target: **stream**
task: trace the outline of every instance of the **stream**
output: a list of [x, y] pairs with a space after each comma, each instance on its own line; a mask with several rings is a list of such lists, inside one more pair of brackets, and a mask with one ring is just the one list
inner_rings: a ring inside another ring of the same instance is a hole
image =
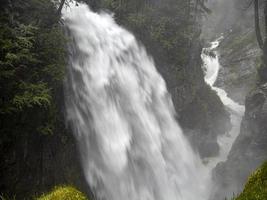
[[203, 68], [205, 75], [205, 82], [210, 85], [213, 90], [217, 93], [225, 107], [230, 114], [231, 126], [232, 124], [231, 130], [223, 135], [217, 137], [217, 141], [219, 145], [220, 150], [219, 151], [219, 155], [215, 157], [207, 159], [209, 160], [208, 164], [209, 168], [213, 168], [220, 162], [226, 161], [228, 155], [234, 142], [238, 135], [240, 131], [240, 127], [243, 115], [245, 111], [245, 107], [232, 100], [223, 89], [216, 87], [215, 84], [218, 77], [221, 66], [219, 62], [219, 54], [217, 50], [219, 46], [221, 41], [223, 40], [223, 35], [217, 39], [215, 41], [211, 42], [209, 47], [203, 49], [201, 57], [203, 61]]

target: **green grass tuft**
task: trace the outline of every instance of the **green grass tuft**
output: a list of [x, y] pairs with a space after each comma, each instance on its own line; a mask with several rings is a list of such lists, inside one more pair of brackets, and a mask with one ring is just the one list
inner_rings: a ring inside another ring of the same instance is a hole
[[245, 186], [244, 191], [236, 198], [233, 200], [267, 200], [267, 162], [266, 162], [249, 177], [248, 181]]
[[42, 196], [36, 199], [37, 200], [88, 200], [88, 199], [85, 194], [84, 194], [73, 187], [69, 186], [58, 186], [60, 187], [55, 187], [50, 193], [42, 195]]

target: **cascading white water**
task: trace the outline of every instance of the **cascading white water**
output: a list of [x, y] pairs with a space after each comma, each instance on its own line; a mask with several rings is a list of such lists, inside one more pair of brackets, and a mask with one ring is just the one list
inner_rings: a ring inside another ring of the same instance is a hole
[[70, 12], [65, 11], [63, 17], [72, 39], [70, 62], [66, 84], [67, 116], [72, 125], [80, 149], [85, 175], [90, 187], [96, 192], [98, 199], [115, 200], [208, 200], [209, 177], [208, 173], [192, 150], [184, 136], [181, 129], [175, 119], [175, 113], [172, 102], [164, 81], [156, 69], [152, 60], [147, 54], [144, 48], [138, 44], [133, 35], [116, 24], [111, 16], [107, 14], [98, 14], [91, 12], [87, 6], [82, 5], [72, 8]]
[[[221, 37], [211, 43], [211, 46], [207, 48], [204, 48], [201, 56], [204, 63], [203, 67], [205, 74], [205, 79], [206, 83], [210, 85], [214, 91], [216, 91], [221, 100], [227, 109], [230, 113], [230, 117], [232, 126], [230, 132], [218, 137], [217, 141], [220, 147], [220, 151], [218, 156], [211, 159], [209, 164], [210, 168], [215, 167], [217, 163], [221, 162], [226, 160], [231, 148], [233, 143], [238, 135], [240, 131], [240, 127], [242, 118], [244, 114], [245, 107], [235, 102], [230, 98], [228, 96], [226, 92], [222, 89], [215, 86], [214, 85], [217, 79], [219, 73], [220, 67], [218, 53], [216, 49], [219, 45], [223, 37]], [[214, 57], [209, 55], [208, 53], [214, 53]]]

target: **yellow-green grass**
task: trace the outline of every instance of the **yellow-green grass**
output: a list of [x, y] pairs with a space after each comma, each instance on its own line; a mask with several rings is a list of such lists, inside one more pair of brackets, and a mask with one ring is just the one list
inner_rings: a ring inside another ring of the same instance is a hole
[[70, 186], [57, 186], [59, 187], [55, 187], [52, 191], [47, 194], [45, 194], [35, 200], [89, 200], [86, 196], [86, 195], [79, 191], [75, 188]]
[[267, 200], [267, 162], [265, 162], [262, 166], [253, 173], [252, 174], [249, 178], [242, 193], [237, 197], [236, 196], [235, 200]]

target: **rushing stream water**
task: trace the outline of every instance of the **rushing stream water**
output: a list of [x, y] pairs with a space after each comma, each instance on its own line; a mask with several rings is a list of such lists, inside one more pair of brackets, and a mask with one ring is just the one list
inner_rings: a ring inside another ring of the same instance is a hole
[[[225, 134], [218, 137], [217, 139], [220, 149], [219, 155], [215, 157], [210, 159], [209, 166], [209, 168], [213, 168], [220, 162], [226, 160], [233, 143], [238, 135], [240, 131], [240, 127], [242, 118], [244, 114], [245, 107], [232, 100], [223, 89], [219, 88], [214, 85], [218, 77], [220, 68], [219, 58], [218, 53], [216, 50], [223, 38], [222, 36], [213, 42], [211, 42], [210, 47], [203, 49], [202, 54], [202, 59], [204, 64], [203, 66], [205, 74], [205, 80], [218, 95], [228, 111], [230, 112], [230, 116], [232, 127], [229, 133], [225, 133]], [[214, 56], [209, 55], [210, 53]]]
[[[115, 23], [111, 15], [94, 13], [86, 6], [82, 4], [77, 7], [73, 6], [69, 11], [65, 10], [63, 16], [68, 32], [71, 38], [70, 47], [70, 57], [66, 87], [66, 98], [67, 118], [71, 124], [80, 149], [84, 173], [88, 183], [99, 199], [114, 200], [208, 200], [211, 184], [211, 171], [218, 162], [225, 160], [232, 144], [239, 131], [240, 123], [244, 108], [231, 100], [223, 90], [214, 86], [219, 70], [218, 56], [213, 58], [203, 53], [202, 56], [206, 73], [205, 80], [217, 92], [225, 106], [230, 110], [233, 127], [231, 132], [217, 139], [220, 146], [220, 155], [215, 158], [211, 158], [209, 164], [203, 165], [201, 159], [194, 153], [175, 118], [175, 112], [171, 98], [166, 88], [165, 82], [156, 69], [152, 58], [148, 56], [144, 48], [138, 44], [133, 35]], [[213, 43], [206, 51], [213, 51], [219, 44], [219, 40]]]

